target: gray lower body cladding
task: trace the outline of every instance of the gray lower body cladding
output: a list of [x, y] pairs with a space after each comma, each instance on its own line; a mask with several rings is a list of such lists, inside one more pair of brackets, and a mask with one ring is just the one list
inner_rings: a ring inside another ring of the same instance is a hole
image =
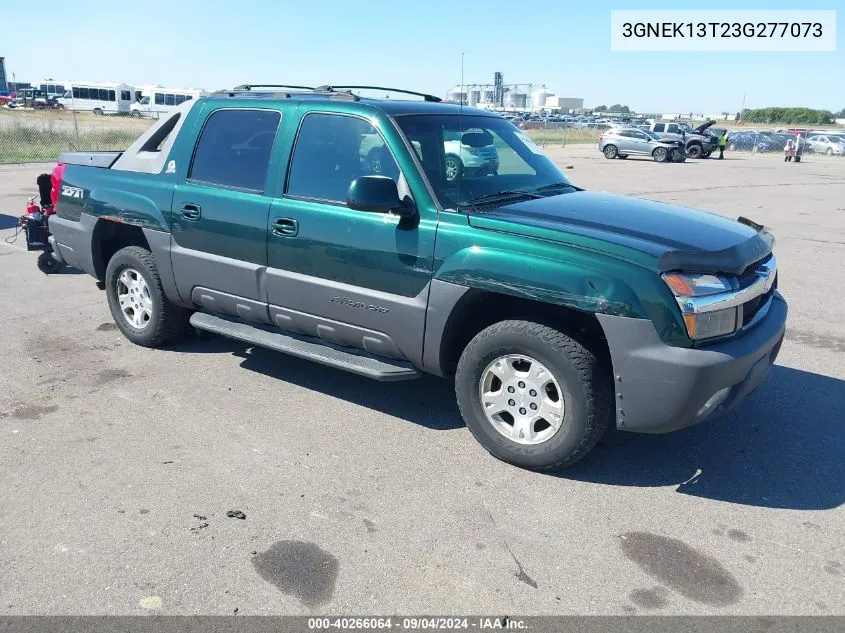
[[671, 347], [662, 342], [651, 321], [606, 315], [597, 315], [607, 339], [612, 359], [616, 394], [616, 420], [618, 429], [649, 433], [666, 433], [694, 424], [704, 419], [699, 412], [708, 400], [723, 389], [730, 388], [725, 400], [708, 413], [708, 417], [734, 408], [763, 381], [778, 354], [785, 332], [787, 304], [776, 291], [768, 313], [757, 326], [736, 339], [697, 349]]

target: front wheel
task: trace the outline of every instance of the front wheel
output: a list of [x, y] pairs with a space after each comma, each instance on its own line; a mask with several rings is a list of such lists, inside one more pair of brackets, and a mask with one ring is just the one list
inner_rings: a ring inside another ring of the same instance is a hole
[[618, 154], [618, 148], [614, 145], [606, 145], [603, 150], [603, 153], [606, 159], [615, 159]]
[[689, 146], [686, 150], [686, 154], [689, 158], [696, 159], [700, 158], [703, 154], [703, 150], [702, 145], [694, 144]]
[[833, 151], [832, 148], [828, 148], [826, 152], [826, 153], [828, 156], [832, 156], [833, 155]]
[[176, 341], [183, 337], [188, 330], [188, 312], [170, 302], [165, 295], [153, 255], [143, 247], [129, 246], [117, 251], [109, 261], [105, 276], [106, 292], [110, 310], [117, 326], [132, 343], [147, 347], [159, 347]]
[[535, 469], [554, 469], [570, 466], [585, 456], [597, 443], [607, 427], [613, 411], [613, 392], [610, 378], [595, 355], [588, 349], [561, 331], [529, 321], [503, 321], [490, 326], [475, 336], [462, 353], [456, 372], [455, 389], [460, 411], [469, 429], [486, 450], [499, 459], [523, 467]]
[[659, 147], [654, 150], [653, 154], [653, 159], [657, 162], [665, 162], [668, 158], [668, 151], [664, 148]]

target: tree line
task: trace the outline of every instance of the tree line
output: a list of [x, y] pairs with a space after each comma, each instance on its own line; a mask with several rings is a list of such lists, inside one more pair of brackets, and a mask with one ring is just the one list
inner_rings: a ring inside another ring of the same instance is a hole
[[749, 122], [761, 123], [808, 124], [833, 124], [835, 118], [845, 117], [845, 109], [836, 114], [829, 111], [807, 108], [794, 108], [770, 107], [766, 108], [745, 110], [742, 119]]

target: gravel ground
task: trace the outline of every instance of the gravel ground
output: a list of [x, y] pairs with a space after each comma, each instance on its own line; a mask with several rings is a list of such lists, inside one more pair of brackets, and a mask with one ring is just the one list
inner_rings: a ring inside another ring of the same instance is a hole
[[[762, 155], [664, 165], [638, 159], [607, 161], [590, 146], [548, 149], [573, 181], [584, 187], [637, 195], [751, 218], [774, 229], [782, 274], [779, 286], [791, 304], [787, 340], [766, 382], [739, 410], [724, 418], [663, 437], [612, 433], [579, 465], [558, 475], [534, 474], [494, 460], [474, 441], [460, 420], [449, 383], [437, 379], [381, 384], [227, 340], [194, 341], [164, 352], [134, 347], [115, 330], [102, 292], [83, 274], [41, 275], [34, 255], [0, 241], [0, 461], [0, 608], [7, 614], [173, 614], [448, 613], [597, 614], [845, 614], [845, 488], [843, 411], [845, 407], [845, 296], [840, 291], [845, 251], [845, 161], [811, 156], [798, 165]], [[43, 166], [0, 166], [0, 237], [8, 237]]]

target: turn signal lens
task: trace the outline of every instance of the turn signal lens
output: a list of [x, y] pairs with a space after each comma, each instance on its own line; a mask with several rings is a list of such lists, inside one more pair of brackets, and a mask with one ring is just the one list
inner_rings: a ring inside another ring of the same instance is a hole
[[727, 309], [703, 313], [692, 313], [684, 314], [683, 316], [687, 331], [691, 339], [696, 340], [708, 339], [733, 333], [736, 329], [737, 325], [737, 308], [729, 308]]

